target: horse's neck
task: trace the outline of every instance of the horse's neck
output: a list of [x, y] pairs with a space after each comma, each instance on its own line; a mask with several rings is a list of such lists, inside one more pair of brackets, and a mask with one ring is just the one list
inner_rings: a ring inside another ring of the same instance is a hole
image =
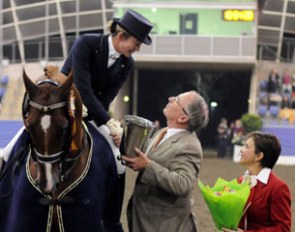
[[66, 187], [73, 182], [79, 178], [82, 174], [86, 166], [89, 154], [90, 148], [90, 146], [87, 138], [87, 134], [84, 129], [83, 138], [83, 144], [81, 147], [82, 149], [76, 154], [78, 157], [76, 159], [69, 163], [69, 167], [67, 167], [67, 170], [64, 170], [67, 172], [65, 180], [62, 182], [60, 187], [62, 188], [61, 191], [63, 191], [65, 187]]

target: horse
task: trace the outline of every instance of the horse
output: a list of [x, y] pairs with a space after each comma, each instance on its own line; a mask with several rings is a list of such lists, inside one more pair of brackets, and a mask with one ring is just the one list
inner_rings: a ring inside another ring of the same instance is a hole
[[118, 200], [118, 190], [116, 161], [106, 140], [90, 123], [83, 121], [83, 107], [80, 95], [73, 83], [72, 74], [65, 76], [55, 68], [49, 67], [44, 70], [44, 75], [39, 78], [35, 84], [23, 70], [23, 79], [26, 92], [23, 100], [22, 113], [25, 129], [14, 146], [8, 161], [5, 166], [0, 179], [0, 225], [1, 231], [19, 231], [23, 232], [30, 231], [44, 231], [48, 232], [79, 231], [95, 232], [106, 231], [123, 231], [120, 221], [120, 206]]

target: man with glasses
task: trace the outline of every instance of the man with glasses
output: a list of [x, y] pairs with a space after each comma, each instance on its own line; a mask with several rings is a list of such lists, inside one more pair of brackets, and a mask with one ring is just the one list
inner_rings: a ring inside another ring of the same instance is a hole
[[167, 127], [159, 131], [151, 140], [145, 153], [135, 148], [137, 156], [133, 158], [129, 157], [128, 154], [121, 156], [127, 166], [135, 171], [139, 171], [133, 194], [128, 205], [127, 214], [129, 231], [132, 232], [142, 231], [147, 232], [177, 232], [182, 231], [189, 232], [193, 232], [197, 231], [196, 221], [193, 211], [193, 197], [192, 192], [194, 184], [199, 172], [202, 159], [202, 147], [195, 133], [208, 124], [208, 107], [203, 97], [194, 91], [189, 91], [181, 94], [176, 97], [168, 97], [168, 103], [163, 110], [167, 123]]

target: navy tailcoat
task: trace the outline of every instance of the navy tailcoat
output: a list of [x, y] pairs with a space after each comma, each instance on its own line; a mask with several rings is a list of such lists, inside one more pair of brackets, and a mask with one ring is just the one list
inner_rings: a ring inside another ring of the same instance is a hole
[[92, 34], [84, 34], [77, 38], [72, 47], [70, 53], [63, 66], [61, 72], [68, 75], [73, 67], [74, 82], [81, 95], [83, 103], [88, 109], [89, 118], [94, 120], [98, 126], [106, 123], [110, 118], [107, 112], [110, 104], [118, 94], [118, 92], [129, 75], [133, 68], [134, 62], [133, 58], [121, 55], [111, 67], [107, 68], [108, 62], [109, 49], [108, 40], [108, 35]]

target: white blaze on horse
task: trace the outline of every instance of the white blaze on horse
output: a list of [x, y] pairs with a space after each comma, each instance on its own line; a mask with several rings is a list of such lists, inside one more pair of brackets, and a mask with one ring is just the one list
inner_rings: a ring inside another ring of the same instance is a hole
[[79, 93], [73, 84], [72, 74], [68, 78], [54, 69], [46, 69], [44, 75], [34, 84], [24, 71], [23, 78], [26, 90], [23, 105], [23, 117], [25, 129], [15, 144], [0, 177], [0, 231], [8, 231], [23, 232], [30, 231], [85, 231], [89, 232], [112, 231], [122, 231], [120, 220], [120, 208], [116, 162], [108, 143], [102, 135], [90, 124], [82, 122], [82, 102]]

